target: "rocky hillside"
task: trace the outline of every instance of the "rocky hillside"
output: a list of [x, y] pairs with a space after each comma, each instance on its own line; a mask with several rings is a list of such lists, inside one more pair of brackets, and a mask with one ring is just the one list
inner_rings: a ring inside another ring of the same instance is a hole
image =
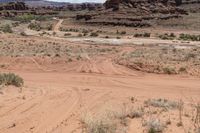
[[89, 12], [85, 14], [81, 14], [77, 15], [76, 19], [80, 22], [82, 22], [90, 24], [94, 24], [113, 25], [119, 25], [135, 27], [151, 26], [153, 22], [159, 19], [164, 19], [177, 18], [181, 16], [183, 14], [187, 14], [187, 12], [182, 9], [178, 8], [177, 6], [181, 4], [183, 2], [180, 0], [173, 1], [163, 0], [107, 0], [104, 4], [105, 9], [100, 11], [90, 12]]
[[26, 10], [29, 8], [24, 4], [26, 3], [20, 2], [12, 2], [8, 3], [2, 4], [0, 6], [0, 11], [5, 10]]
[[[22, 15], [28, 13], [28, 14], [41, 15], [47, 15], [58, 14], [59, 11], [69, 11], [67, 10], [73, 11], [90, 10], [95, 10], [100, 9], [104, 6], [102, 4], [94, 3], [84, 3], [78, 4], [55, 2], [51, 2], [43, 0], [21, 0], [25, 2], [9, 2], [7, 1], [3, 3], [1, 0], [0, 7], [0, 17], [13, 17], [17, 15]], [[13, 0], [9, 0], [11, 1]]]
[[[73, 3], [63, 2], [59, 2], [43, 0], [18, 0], [22, 2], [23, 2], [30, 8], [49, 8], [57, 10], [70, 10], [74, 11], [81, 10], [93, 10], [98, 9], [103, 7], [104, 6], [100, 3]], [[16, 0], [0, 0], [0, 6], [3, 2], [5, 4], [12, 3], [16, 2]]]
[[21, 15], [27, 14], [40, 15], [51, 15], [56, 14], [58, 13], [50, 9], [46, 10], [45, 10], [42, 8], [41, 8], [37, 10], [29, 7], [23, 2], [8, 2], [0, 4], [0, 17], [15, 17]]

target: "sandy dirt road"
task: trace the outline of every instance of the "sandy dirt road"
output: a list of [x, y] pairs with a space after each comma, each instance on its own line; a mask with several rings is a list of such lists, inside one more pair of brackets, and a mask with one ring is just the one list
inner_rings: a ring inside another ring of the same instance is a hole
[[[84, 60], [76, 61], [68, 63], [62, 63], [62, 60], [52, 64], [50, 59], [48, 60], [40, 61], [40, 58], [32, 57], [13, 57], [15, 58], [1, 56], [0, 63], [5, 64], [9, 64], [7, 69], [0, 69], [3, 72], [13, 72], [20, 75], [25, 80], [25, 86], [21, 89], [10, 86], [0, 90], [0, 133], [81, 133], [83, 128], [79, 118], [86, 112], [90, 112], [94, 114], [100, 112], [102, 108], [113, 106], [117, 106], [127, 102], [131, 97], [135, 97], [140, 103], [151, 98], [164, 98], [177, 101], [181, 99], [186, 103], [195, 103], [200, 102], [200, 78], [180, 75], [173, 76], [163, 75], [149, 74], [132, 70], [124, 66], [116, 64], [112, 60], [116, 56], [115, 54], [95, 55], [99, 57], [89, 56], [85, 53], [83, 54]], [[8, 40], [12, 42], [7, 43], [9, 44], [15, 42], [24, 43], [24, 40], [32, 42], [34, 41], [39, 44], [46, 44], [42, 41], [45, 40], [52, 41], [48, 38], [44, 38], [32, 37], [31, 38], [17, 37], [10, 36]], [[63, 39], [56, 39], [55, 41], [59, 44], [67, 43], [69, 45], [78, 47], [77, 42], [72, 44]], [[168, 133], [182, 133], [183, 129], [175, 131], [173, 126]], [[126, 45], [120, 52], [128, 51], [134, 49]], [[135, 124], [130, 124], [130, 133], [136, 130]], [[7, 40], [3, 34], [0, 39]], [[143, 133], [140, 129], [137, 133]], [[87, 45], [82, 45], [83, 47]]]
[[58, 23], [55, 23], [57, 24], [53, 27], [53, 31], [56, 32], [61, 31], [59, 29], [61, 25], [64, 20], [62, 19], [58, 19]]
[[25, 87], [20, 91], [13, 91], [12, 87], [3, 90], [0, 99], [0, 132], [5, 133], [28, 133], [26, 132], [42, 133], [46, 132], [51, 133], [60, 133], [64, 132], [67, 133], [74, 132], [81, 133], [80, 116], [86, 109], [96, 113], [99, 110], [106, 105], [116, 105], [126, 100], [130, 97], [136, 97], [142, 100], [150, 98], [165, 98], [177, 100], [178, 99], [182, 99], [186, 102], [191, 102], [191, 99], [198, 102], [200, 99], [200, 86], [198, 78], [194, 78], [175, 76], [152, 75], [152, 74], [130, 76], [122, 75], [85, 74], [76, 73], [46, 73], [16, 72], [25, 79]]

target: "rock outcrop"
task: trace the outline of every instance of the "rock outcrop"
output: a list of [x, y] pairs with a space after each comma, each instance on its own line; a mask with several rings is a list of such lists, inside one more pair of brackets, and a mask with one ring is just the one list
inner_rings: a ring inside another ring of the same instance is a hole
[[36, 9], [30, 8], [23, 2], [7, 2], [9, 3], [4, 3], [0, 4], [0, 17], [13, 17], [26, 14], [39, 15], [54, 15], [58, 13], [58, 12], [52, 10], [54, 9], [40, 8]]
[[80, 21], [78, 22], [83, 22], [89, 24], [97, 24], [108, 25], [112, 25], [117, 26], [115, 25], [120, 25], [135, 27], [151, 26], [151, 22], [160, 19], [164, 19], [177, 18], [181, 16], [183, 14], [187, 14], [187, 12], [177, 7], [178, 3], [179, 0], [174, 1], [162, 0], [107, 0], [104, 4], [105, 9], [103, 10], [93, 12], [89, 12], [85, 14], [81, 14], [77, 15], [76, 19]]

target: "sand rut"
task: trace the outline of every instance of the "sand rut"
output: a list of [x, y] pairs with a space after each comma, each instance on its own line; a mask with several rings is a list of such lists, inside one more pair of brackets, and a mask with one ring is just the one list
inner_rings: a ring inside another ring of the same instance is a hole
[[137, 72], [135, 72], [125, 67], [121, 66], [117, 64], [113, 61], [111, 60], [113, 59], [105, 58], [97, 58], [99, 59], [94, 59], [85, 61], [77, 64], [77, 68], [75, 70], [76, 72], [87, 73], [106, 74], [109, 75], [137, 75]]

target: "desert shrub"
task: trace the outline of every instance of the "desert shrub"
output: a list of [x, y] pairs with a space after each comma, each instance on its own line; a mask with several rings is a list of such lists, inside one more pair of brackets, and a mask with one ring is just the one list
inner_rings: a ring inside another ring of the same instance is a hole
[[88, 34], [89, 33], [84, 33], [83, 36], [87, 36]]
[[148, 120], [146, 124], [148, 128], [148, 133], [162, 133], [165, 127], [166, 126], [162, 123], [161, 122], [159, 119], [150, 119], [149, 122]]
[[52, 35], [54, 36], [58, 33], [55, 32], [53, 32]]
[[66, 31], [75, 32], [79, 32], [79, 30], [74, 28], [69, 28], [71, 29], [66, 29]]
[[176, 36], [174, 33], [170, 33], [170, 35], [169, 36], [173, 38], [177, 37]]
[[50, 31], [51, 30], [53, 29], [53, 25], [52, 24], [48, 24], [50, 25], [47, 25], [46, 29]]
[[128, 115], [128, 117], [133, 118], [139, 118], [143, 116], [144, 114], [144, 109], [143, 108], [139, 108], [134, 110], [133, 111], [132, 109]]
[[32, 22], [30, 21], [35, 19], [35, 15], [27, 14], [23, 14], [25, 15], [17, 16], [14, 18], [12, 18], [16, 21], [20, 21], [21, 23], [30, 22]]
[[87, 34], [89, 33], [89, 31], [85, 29], [84, 30], [83, 28], [82, 33]]
[[5, 33], [12, 33], [13, 32], [11, 26], [8, 24], [7, 24], [3, 26], [2, 25], [1, 30]]
[[64, 36], [71, 36], [71, 33], [65, 33]]
[[29, 29], [39, 31], [41, 30], [41, 28], [40, 24], [36, 23], [30, 23], [28, 26]]
[[159, 38], [163, 40], [174, 40], [176, 37], [174, 33], [169, 33], [171, 34], [166, 33], [165, 34], [159, 35]]
[[16, 22], [12, 23], [12, 26], [15, 27], [19, 26], [19, 22]]
[[125, 35], [126, 33], [126, 31], [121, 31], [121, 32], [117, 30], [116, 33], [117, 34], [121, 35]]
[[196, 35], [184, 34], [183, 33], [179, 35], [179, 40], [190, 41], [200, 41], [200, 35]]
[[41, 21], [45, 21], [52, 17], [53, 16], [45, 15], [35, 15], [29, 14], [25, 14], [23, 15], [17, 16], [11, 19], [15, 21], [20, 21], [22, 23], [27, 23], [32, 21], [33, 20]]
[[121, 37], [117, 36], [116, 39], [121, 39]]
[[20, 35], [24, 36], [28, 35], [24, 32], [21, 32]]
[[186, 72], [186, 68], [184, 67], [180, 67], [179, 70], [179, 72]]
[[99, 36], [100, 35], [96, 32], [92, 32], [90, 35], [90, 36], [95, 37]]
[[108, 39], [109, 37], [110, 36], [106, 36], [104, 37]]
[[144, 32], [143, 37], [150, 37], [152, 35], [149, 33], [145, 33]]
[[150, 99], [146, 101], [145, 100], [145, 104], [155, 107], [160, 107], [168, 109], [178, 108], [178, 103], [173, 101], [170, 101], [166, 99]]
[[185, 57], [186, 62], [187, 61], [191, 59], [193, 59], [197, 56], [193, 53], [188, 53]]
[[115, 133], [116, 131], [116, 124], [108, 117], [104, 118], [103, 116], [101, 117], [95, 117], [88, 114], [86, 114], [81, 120], [81, 121], [85, 126], [86, 132], [89, 133]]
[[80, 32], [78, 35], [78, 37], [82, 37], [83, 36]]
[[133, 37], [142, 37], [142, 34], [137, 33], [133, 35], [135, 36]]
[[159, 38], [163, 40], [169, 40], [169, 38], [165, 35], [159, 35]]
[[175, 69], [173, 68], [168, 67], [164, 67], [163, 69], [163, 73], [168, 74], [176, 74], [177, 73]]
[[151, 33], [138, 33], [134, 34], [134, 37], [150, 37], [151, 35]]
[[7, 73], [9, 74], [4, 73], [2, 74], [0, 74], [0, 85], [7, 85], [5, 86], [13, 85], [17, 87], [19, 87], [23, 86], [24, 82], [22, 78], [17, 75], [16, 75], [13, 73]]
[[123, 31], [119, 34], [124, 35], [126, 34], [126, 31]]
[[102, 30], [98, 30], [95, 32], [99, 33], [103, 33], [103, 31]]

